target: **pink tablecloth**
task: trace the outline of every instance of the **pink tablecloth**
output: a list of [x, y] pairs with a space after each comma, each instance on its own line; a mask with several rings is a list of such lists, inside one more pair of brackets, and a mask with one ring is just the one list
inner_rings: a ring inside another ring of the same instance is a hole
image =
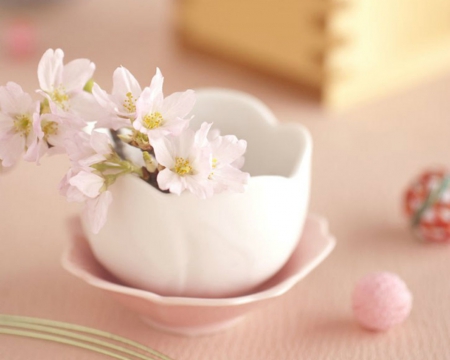
[[[149, 81], [156, 66], [160, 66], [167, 77], [166, 92], [192, 87], [209, 86], [231, 87], [252, 93], [267, 103], [281, 121], [301, 121], [311, 130], [315, 143], [313, 166], [311, 211], [328, 216], [332, 232], [338, 237], [338, 246], [329, 259], [290, 292], [270, 305], [253, 313], [235, 328], [210, 337], [184, 338], [158, 332], [141, 323], [136, 315], [116, 304], [113, 300], [63, 271], [58, 261], [69, 237], [64, 221], [79, 210], [57, 195], [56, 186], [68, 166], [63, 158], [47, 158], [40, 167], [24, 163], [0, 178], [0, 313], [27, 315], [77, 323], [117, 333], [156, 348], [177, 360], [200, 359], [287, 359], [341, 360], [398, 359], [450, 359], [450, 282], [450, 247], [427, 245], [414, 241], [401, 214], [400, 200], [405, 185], [424, 167], [437, 164], [450, 165], [450, 77], [446, 76], [401, 94], [337, 115], [327, 115], [289, 86], [208, 57], [179, 49], [171, 25], [171, 2], [89, 0], [80, 2], [66, 1], [54, 7], [30, 10], [28, 14], [36, 23], [42, 52], [48, 47], [64, 47], [67, 58], [88, 57], [98, 65], [96, 80], [109, 88], [114, 67], [124, 64], [144, 83]], [[385, 334], [374, 334], [362, 330], [353, 322], [349, 299], [355, 281], [368, 272], [377, 270], [394, 271], [404, 278], [414, 295], [414, 310], [405, 324]], [[64, 346], [0, 335], [0, 359], [16, 360], [99, 359], [103, 357]], [[20, 83], [30, 92], [37, 86], [36, 68], [40, 54], [33, 59], [16, 62], [0, 56], [0, 85], [12, 80]], [[0, 26], [6, 26], [6, 20], [18, 11], [0, 12]]]

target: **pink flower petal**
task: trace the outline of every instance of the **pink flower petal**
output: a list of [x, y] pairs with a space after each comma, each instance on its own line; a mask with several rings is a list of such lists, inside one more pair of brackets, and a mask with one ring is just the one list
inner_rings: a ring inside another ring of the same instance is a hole
[[195, 145], [199, 147], [203, 147], [208, 145], [209, 144], [208, 139], [208, 134], [211, 128], [212, 124], [213, 123], [209, 123], [203, 122], [201, 125], [200, 129], [196, 131], [195, 136]]
[[241, 192], [241, 193], [245, 191], [245, 186], [248, 182], [250, 175], [230, 165], [226, 165], [214, 170], [210, 180], [214, 187], [214, 192], [219, 193], [224, 191], [237, 192]]
[[20, 158], [23, 153], [25, 149], [25, 138], [19, 134], [9, 134], [7, 135], [3, 135], [0, 139], [0, 158], [2, 161], [2, 166], [7, 167], [13, 166]]
[[246, 150], [247, 146], [247, 142], [244, 140], [238, 140], [236, 136], [232, 135], [226, 135], [228, 136], [217, 137], [211, 144], [213, 153], [213, 157], [217, 159], [222, 164], [230, 164], [242, 157]]
[[106, 91], [102, 89], [101, 88], [97, 83], [94, 83], [93, 87], [92, 88], [92, 94], [97, 102], [102, 108], [107, 109], [107, 110], [112, 112], [114, 109], [114, 103], [112, 102], [110, 97]]
[[95, 70], [95, 64], [87, 59], [77, 59], [70, 62], [63, 67], [62, 78], [62, 83], [63, 81], [65, 91], [69, 93], [74, 91], [77, 92], [81, 92], [86, 84], [92, 77]]
[[69, 184], [77, 188], [85, 195], [90, 198], [96, 198], [100, 193], [100, 191], [104, 184], [104, 179], [98, 175], [84, 171], [80, 171], [79, 173], [74, 176], [69, 180]]
[[90, 143], [91, 147], [95, 150], [96, 153], [104, 155], [109, 154], [112, 152], [111, 148], [111, 144], [109, 138], [106, 134], [101, 133], [97, 131], [93, 131], [91, 134]]
[[106, 222], [107, 218], [108, 208], [112, 201], [112, 195], [110, 191], [104, 191], [98, 197], [94, 199], [90, 199], [86, 201], [85, 214], [89, 223], [92, 233], [96, 234], [99, 232]]
[[3, 113], [14, 115], [21, 114], [25, 114], [34, 111], [33, 105], [34, 105], [33, 101], [31, 97], [28, 93], [25, 93], [19, 85], [13, 82], [8, 82], [6, 86], [0, 87], [0, 108]]

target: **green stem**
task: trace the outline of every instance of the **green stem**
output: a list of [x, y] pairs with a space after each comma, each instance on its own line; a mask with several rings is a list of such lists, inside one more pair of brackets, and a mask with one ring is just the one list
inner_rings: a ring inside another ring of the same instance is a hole
[[5, 334], [26, 337], [44, 340], [50, 341], [54, 342], [73, 346], [86, 349], [95, 352], [109, 356], [121, 360], [132, 360], [132, 359], [118, 355], [109, 351], [98, 348], [94, 346], [88, 345], [81, 342], [71, 340], [56, 336], [37, 333], [31, 331], [27, 331], [12, 329], [4, 328], [0, 327], [0, 334]]
[[36, 325], [24, 323], [13, 321], [4, 321], [0, 320], [0, 325], [25, 329], [28, 330], [33, 330], [66, 337], [90, 343], [114, 350], [128, 354], [144, 360], [154, 360], [154, 358], [150, 358], [141, 354], [119, 346], [91, 337], [84, 335], [82, 335], [68, 331], [49, 327], [41, 325]]
[[[133, 347], [147, 353], [157, 357], [160, 360], [173, 360], [157, 351], [138, 343], [123, 337], [99, 330], [74, 324], [54, 321], [50, 320], [26, 317], [21, 316], [5, 315], [0, 315], [0, 321], [17, 324], [22, 324], [31, 326], [34, 325], [39, 325], [50, 328], [63, 329], [97, 336]], [[9, 329], [0, 329], [0, 333], [6, 333]], [[129, 360], [123, 357], [120, 358]], [[46, 336], [50, 338], [50, 335]], [[79, 346], [85, 348], [85, 346]], [[74, 346], [78, 346], [73, 344], [72, 344]]]

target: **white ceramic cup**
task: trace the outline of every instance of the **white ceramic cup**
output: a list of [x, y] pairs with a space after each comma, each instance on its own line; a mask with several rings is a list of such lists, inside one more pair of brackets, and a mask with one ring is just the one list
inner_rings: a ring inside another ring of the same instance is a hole
[[245, 193], [222, 193], [204, 201], [187, 192], [179, 196], [160, 192], [137, 177], [130, 176], [124, 177], [111, 187], [113, 201], [110, 207], [106, 224], [99, 234], [94, 235], [84, 226], [91, 247], [98, 261], [115, 276], [126, 284], [167, 296], [176, 296], [214, 298], [235, 296], [247, 293], [274, 275], [287, 261], [300, 238], [307, 211], [309, 199], [312, 142], [308, 132], [301, 124], [278, 124], [274, 116], [262, 102], [244, 93], [222, 89], [207, 89], [197, 91], [197, 101], [192, 113], [196, 116], [191, 122], [191, 127], [196, 130], [202, 122], [214, 122], [213, 128], [220, 129], [222, 135], [233, 134], [248, 142], [245, 164], [243, 170], [251, 174]]

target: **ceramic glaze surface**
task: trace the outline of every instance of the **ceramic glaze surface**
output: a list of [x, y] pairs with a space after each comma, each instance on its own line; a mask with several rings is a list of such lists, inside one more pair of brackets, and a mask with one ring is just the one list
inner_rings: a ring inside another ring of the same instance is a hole
[[198, 92], [191, 128], [196, 129], [203, 121], [214, 122], [214, 128], [220, 129], [222, 135], [233, 134], [248, 141], [245, 168], [252, 176], [244, 194], [219, 194], [204, 201], [188, 193], [179, 196], [161, 193], [138, 178], [130, 176], [120, 179], [111, 189], [114, 199], [109, 211], [107, 223], [98, 235], [88, 234], [91, 247], [99, 262], [125, 283], [163, 295], [201, 297], [221, 297], [236, 296], [255, 288], [276, 273], [285, 264], [297, 243], [303, 228], [309, 198], [310, 164], [312, 144], [308, 131], [299, 124], [278, 124], [272, 113], [259, 101], [245, 94], [227, 90], [211, 89]]
[[63, 256], [62, 263], [66, 270], [85, 281], [92, 286], [102, 289], [114, 297], [125, 306], [140, 314], [143, 321], [156, 328], [178, 334], [192, 336], [209, 334], [227, 328], [236, 324], [250, 311], [287, 292], [325, 259], [333, 249], [335, 245], [335, 238], [329, 234], [326, 220], [322, 217], [309, 215], [306, 221], [303, 234], [288, 261], [277, 274], [253, 291], [238, 297], [220, 298], [166, 297], [155, 293], [134, 288], [124, 285], [104, 269], [95, 258], [77, 222], [73, 224], [71, 244]]

